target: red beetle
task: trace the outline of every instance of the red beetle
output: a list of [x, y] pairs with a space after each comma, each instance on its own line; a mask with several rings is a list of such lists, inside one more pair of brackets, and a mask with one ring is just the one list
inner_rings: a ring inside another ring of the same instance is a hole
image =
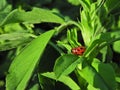
[[85, 51], [85, 47], [83, 46], [77, 46], [79, 47], [72, 48], [71, 52], [76, 55], [83, 55], [83, 54]]

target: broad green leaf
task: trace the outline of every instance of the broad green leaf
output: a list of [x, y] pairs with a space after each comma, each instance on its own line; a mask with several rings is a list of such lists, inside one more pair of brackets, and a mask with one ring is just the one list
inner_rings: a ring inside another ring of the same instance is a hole
[[40, 74], [51, 79], [56, 80], [56, 79], [60, 82], [64, 83], [66, 85], [72, 90], [81, 90], [79, 86], [75, 83], [76, 82], [72, 80], [69, 76], [66, 76], [62, 75], [58, 80], [56, 77], [54, 73], [52, 71], [51, 73], [49, 72], [45, 73]]
[[50, 11], [45, 9], [37, 8], [33, 8], [33, 10], [32, 11], [28, 11], [26, 12], [22, 10], [16, 9], [14, 10], [9, 14], [8, 15], [2, 22], [1, 20], [0, 26], [12, 23], [22, 23], [20, 22], [27, 23], [34, 23], [32, 24], [37, 23], [45, 22], [58, 23], [64, 23], [64, 20], [60, 17], [55, 14], [54, 14]]
[[110, 88], [108, 88], [106, 84], [102, 78], [96, 71], [96, 70], [89, 66], [86, 66], [84, 69], [80, 70], [78, 70], [78, 73], [90, 84], [94, 87], [96, 88], [100, 88], [100, 90], [110, 90]]
[[47, 32], [42, 34], [35, 39], [27, 46], [23, 49], [21, 53], [17, 56], [16, 57], [11, 64], [8, 72], [10, 73], [7, 75], [6, 82], [6, 90], [24, 90], [27, 85], [28, 82], [30, 78], [31, 77], [34, 70], [36, 66], [39, 62], [39, 56], [40, 58], [46, 46], [53, 34], [54, 34], [55, 30], [51, 30]]
[[95, 59], [92, 64], [92, 66], [88, 65], [84, 68], [81, 70], [81, 66], [79, 71], [78, 69], [78, 73], [90, 84], [95, 88], [99, 88], [101, 90], [116, 90], [115, 87], [116, 89], [115, 74], [115, 73], [111, 65], [110, 64], [106, 64], [102, 63], [99, 61]]
[[12, 49], [22, 45], [26, 45], [25, 44], [30, 42], [32, 40], [32, 36], [35, 36], [29, 33], [10, 33], [8, 34], [1, 34], [0, 37], [0, 51], [2, 51]]
[[108, 87], [112, 90], [116, 90], [116, 84], [115, 77], [115, 73], [113, 67], [109, 64], [102, 63], [98, 62], [93, 62], [92, 65], [103, 79], [107, 86]]
[[84, 58], [80, 57], [70, 54], [65, 54], [67, 55], [60, 56], [57, 60], [54, 67], [54, 71], [57, 78], [58, 78], [62, 75], [67, 75], [71, 73], [76, 67], [79, 63], [83, 61], [83, 59]]

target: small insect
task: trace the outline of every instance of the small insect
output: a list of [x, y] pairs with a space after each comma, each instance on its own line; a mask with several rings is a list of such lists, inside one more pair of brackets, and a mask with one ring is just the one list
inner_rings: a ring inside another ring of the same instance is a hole
[[71, 52], [73, 53], [71, 54], [80, 55], [80, 56], [83, 55], [83, 53], [84, 53], [86, 48], [83, 46], [77, 46], [79, 47], [72, 48]]

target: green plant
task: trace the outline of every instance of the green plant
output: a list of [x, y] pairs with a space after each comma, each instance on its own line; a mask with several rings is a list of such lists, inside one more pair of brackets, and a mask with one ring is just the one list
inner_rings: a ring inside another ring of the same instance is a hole
[[[38, 90], [40, 89], [45, 90], [51, 90], [56, 89], [56, 83], [61, 82], [65, 85], [70, 89], [75, 90], [115, 90], [120, 89], [119, 85], [120, 83], [120, 76], [119, 63], [117, 64], [113, 62], [112, 57], [114, 51], [120, 52], [119, 47], [120, 33], [119, 29], [120, 23], [119, 13], [117, 11], [120, 7], [120, 1], [118, 0], [68, 0], [68, 2], [72, 4], [77, 6], [81, 5], [80, 14], [80, 18], [77, 22], [70, 19], [67, 19], [56, 12], [40, 8], [33, 7], [31, 11], [25, 11], [20, 7], [12, 11], [11, 6], [4, 1], [6, 0], [1, 0], [0, 4], [3, 4], [3, 7], [0, 7], [0, 20], [1, 20], [0, 25], [0, 50], [3, 51], [9, 50], [7, 57], [9, 59], [10, 68], [7, 64], [5, 66], [9, 67], [8, 73], [6, 75], [6, 90], [25, 90], [23, 89]], [[51, 23], [55, 24], [53, 28], [48, 31], [34, 27], [35, 24], [46, 23], [52, 24]], [[79, 55], [79, 54], [75, 55], [75, 54], [71, 52], [72, 49], [81, 46], [85, 47], [85, 52]], [[4, 65], [0, 67], [4, 68], [4, 66]], [[66, 90], [65, 87], [62, 89]], [[3, 8], [5, 10], [1, 10]], [[116, 15], [115, 10], [117, 13]]]

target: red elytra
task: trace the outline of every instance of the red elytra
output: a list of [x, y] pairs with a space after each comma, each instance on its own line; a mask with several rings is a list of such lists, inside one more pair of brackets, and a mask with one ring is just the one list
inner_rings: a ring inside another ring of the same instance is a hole
[[79, 47], [72, 48], [71, 52], [76, 55], [83, 55], [83, 54], [85, 51], [85, 47], [83, 46], [77, 46]]

